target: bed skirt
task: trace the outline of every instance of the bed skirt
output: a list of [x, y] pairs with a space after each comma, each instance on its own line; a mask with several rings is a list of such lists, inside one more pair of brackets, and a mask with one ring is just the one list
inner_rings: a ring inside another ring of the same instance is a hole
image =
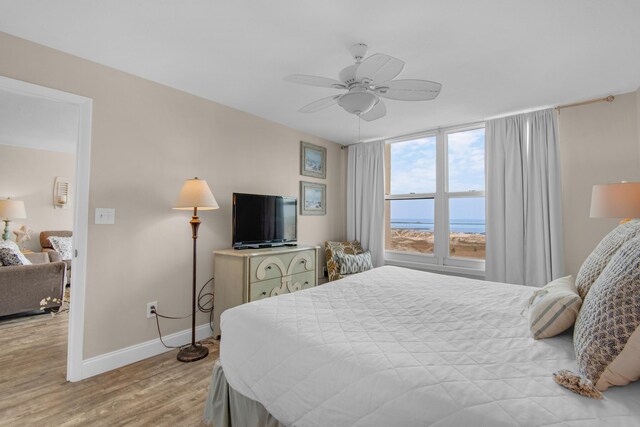
[[231, 388], [227, 381], [219, 359], [214, 364], [212, 376], [207, 399], [205, 406], [204, 421], [206, 425], [217, 427], [285, 427], [267, 411], [261, 403], [248, 398]]

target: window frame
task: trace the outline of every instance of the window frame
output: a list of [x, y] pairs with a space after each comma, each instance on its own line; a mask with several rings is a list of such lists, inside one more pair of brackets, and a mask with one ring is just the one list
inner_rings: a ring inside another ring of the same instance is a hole
[[[449, 253], [450, 237], [450, 229], [449, 206], [450, 199], [463, 198], [486, 198], [486, 142], [485, 146], [485, 191], [448, 192], [449, 178], [448, 139], [450, 134], [478, 129], [486, 128], [485, 122], [478, 122], [469, 124], [440, 128], [394, 138], [386, 139], [386, 154], [390, 153], [391, 144], [435, 136], [436, 142], [436, 193], [430, 193], [390, 194], [390, 161], [385, 159], [388, 176], [385, 180], [385, 201], [390, 200], [422, 199], [429, 198], [434, 198], [434, 253], [430, 254], [389, 250], [385, 249], [384, 256], [386, 264], [472, 276], [484, 276], [485, 266], [485, 260], [453, 256]], [[389, 219], [385, 218], [385, 233]]]

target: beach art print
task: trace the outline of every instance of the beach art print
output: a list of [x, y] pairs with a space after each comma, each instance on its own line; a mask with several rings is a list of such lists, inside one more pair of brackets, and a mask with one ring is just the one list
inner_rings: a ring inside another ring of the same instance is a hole
[[326, 215], [326, 185], [317, 183], [301, 181], [300, 189], [301, 195], [301, 215]]
[[321, 146], [316, 145], [301, 141], [301, 150], [300, 173], [301, 175], [325, 179], [326, 177], [326, 148]]

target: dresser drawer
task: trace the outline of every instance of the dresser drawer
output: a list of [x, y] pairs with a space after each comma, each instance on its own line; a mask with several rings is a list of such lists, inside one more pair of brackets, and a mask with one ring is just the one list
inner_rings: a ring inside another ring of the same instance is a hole
[[310, 288], [316, 286], [316, 282], [315, 271], [306, 272], [284, 277], [284, 286], [283, 283], [283, 278], [278, 278], [251, 283], [249, 286], [249, 302], [258, 300], [273, 296], [289, 293], [293, 291]]
[[302, 289], [306, 289], [310, 288], [315, 287], [317, 283], [317, 279], [315, 276], [315, 271], [308, 272], [297, 274], [291, 276], [291, 285], [295, 290], [298, 286]]
[[279, 278], [286, 276], [315, 270], [315, 250], [309, 250], [280, 254], [266, 255], [253, 257], [250, 259], [249, 272], [249, 282], [255, 282]]

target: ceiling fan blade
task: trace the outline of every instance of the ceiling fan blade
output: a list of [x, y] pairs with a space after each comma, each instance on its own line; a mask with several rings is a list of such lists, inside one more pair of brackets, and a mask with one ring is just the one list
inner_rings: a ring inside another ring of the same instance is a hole
[[346, 86], [339, 81], [338, 80], [322, 77], [307, 75], [295, 74], [284, 77], [284, 81], [300, 84], [312, 86], [323, 87], [335, 88], [340, 89], [346, 89]]
[[301, 108], [298, 112], [307, 113], [311, 113], [319, 111], [335, 104], [336, 104], [341, 95], [335, 95], [329, 97], [323, 98], [315, 101]]
[[356, 71], [356, 80], [368, 84], [378, 85], [393, 79], [401, 72], [404, 67], [405, 63], [399, 59], [383, 54], [374, 54], [363, 61], [358, 67]]
[[386, 114], [386, 106], [381, 98], [373, 108], [367, 112], [359, 115], [361, 118], [367, 121], [373, 121], [385, 116]]
[[373, 90], [379, 96], [390, 99], [409, 101], [415, 101], [430, 100], [436, 98], [440, 92], [442, 84], [425, 80], [411, 79], [407, 79], [405, 80], [396, 80], [388, 82], [383, 86], [377, 87]]

